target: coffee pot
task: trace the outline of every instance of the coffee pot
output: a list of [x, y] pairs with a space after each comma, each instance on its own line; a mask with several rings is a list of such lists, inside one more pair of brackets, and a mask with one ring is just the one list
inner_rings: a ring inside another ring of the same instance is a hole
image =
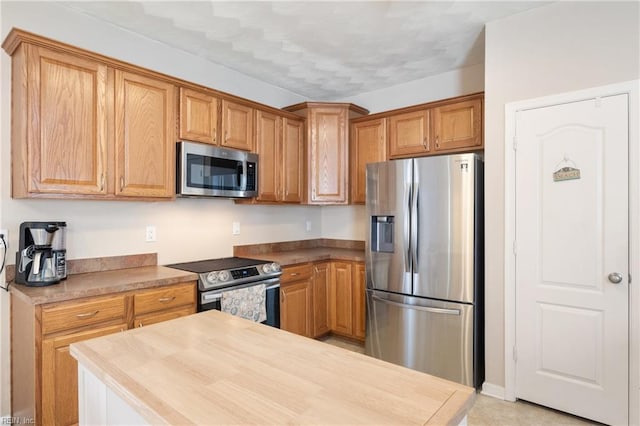
[[66, 260], [66, 222], [25, 222], [20, 225], [19, 249], [16, 255], [16, 282], [30, 286], [44, 286], [58, 283], [67, 277]]

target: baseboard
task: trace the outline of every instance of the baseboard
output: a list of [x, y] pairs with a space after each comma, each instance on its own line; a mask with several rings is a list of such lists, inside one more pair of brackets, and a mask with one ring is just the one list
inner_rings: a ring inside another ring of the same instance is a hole
[[501, 386], [496, 385], [486, 382], [483, 383], [481, 394], [504, 400], [505, 398], [505, 388]]

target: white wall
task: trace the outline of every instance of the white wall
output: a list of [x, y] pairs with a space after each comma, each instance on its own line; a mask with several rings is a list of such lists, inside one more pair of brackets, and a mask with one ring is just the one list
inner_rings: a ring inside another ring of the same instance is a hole
[[640, 77], [639, 67], [640, 41], [639, 2], [559, 2], [487, 24], [485, 46], [485, 173], [486, 295], [486, 382], [499, 388], [504, 386], [504, 189], [505, 103], [636, 79]]
[[375, 113], [433, 101], [473, 93], [484, 91], [484, 64], [479, 64], [452, 71], [379, 90], [378, 90], [344, 98], [340, 102], [350, 102], [367, 108], [371, 113]]

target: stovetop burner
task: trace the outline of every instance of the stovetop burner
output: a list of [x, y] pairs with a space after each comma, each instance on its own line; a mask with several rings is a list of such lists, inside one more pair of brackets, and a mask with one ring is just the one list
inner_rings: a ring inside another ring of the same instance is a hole
[[206, 273], [216, 271], [233, 269], [259, 265], [269, 263], [269, 261], [237, 257], [229, 257], [227, 258], [211, 259], [167, 265], [169, 267], [196, 273]]
[[279, 277], [282, 272], [279, 264], [271, 261], [237, 257], [228, 257], [230, 258], [211, 259], [167, 265], [169, 267], [199, 274], [198, 287], [201, 292], [204, 291], [229, 287], [242, 284], [252, 283]]

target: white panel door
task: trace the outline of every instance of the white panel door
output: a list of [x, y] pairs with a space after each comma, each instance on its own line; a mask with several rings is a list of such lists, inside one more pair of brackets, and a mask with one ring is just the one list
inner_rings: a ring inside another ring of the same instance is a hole
[[[517, 112], [516, 130], [516, 397], [608, 424], [628, 424], [628, 304], [629, 294], [628, 237], [628, 98], [626, 94]], [[555, 180], [554, 173], [560, 170], [562, 176], [573, 179]]]

